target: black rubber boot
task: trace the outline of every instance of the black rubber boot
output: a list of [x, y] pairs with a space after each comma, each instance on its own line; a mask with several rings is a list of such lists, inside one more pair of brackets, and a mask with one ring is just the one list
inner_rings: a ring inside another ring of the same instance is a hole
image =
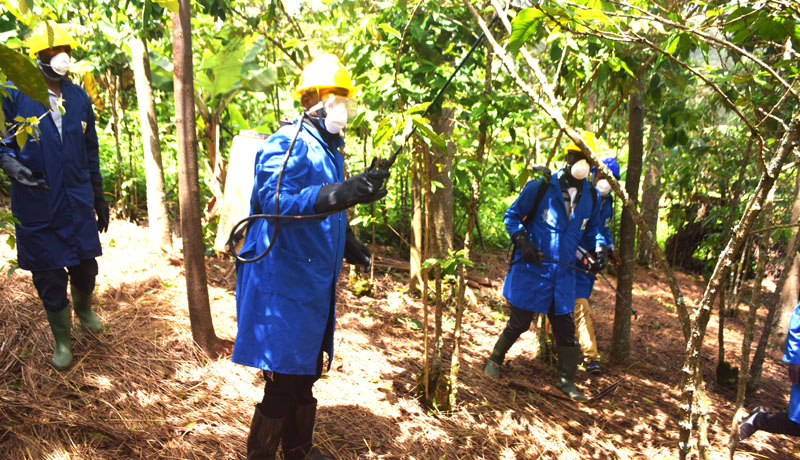
[[287, 422], [292, 421], [284, 426], [284, 431], [282, 441], [284, 460], [334, 460], [324, 455], [317, 449], [313, 447], [313, 434], [315, 422], [316, 408], [316, 403], [310, 404], [297, 405], [293, 414], [287, 417]]
[[70, 284], [72, 297], [73, 306], [75, 313], [81, 324], [89, 330], [95, 333], [99, 333], [103, 331], [104, 327], [96, 315], [92, 310], [91, 305], [91, 292], [87, 292], [73, 284]]
[[578, 401], [584, 401], [589, 399], [579, 391], [575, 386], [574, 382], [578, 364], [581, 358], [581, 352], [580, 347], [557, 346], [556, 351], [558, 359], [557, 364], [557, 379], [554, 385], [572, 399]]
[[55, 340], [55, 344], [51, 364], [58, 370], [64, 370], [70, 367], [72, 361], [71, 342], [71, 310], [68, 304], [65, 308], [58, 312], [46, 311], [46, 315]]
[[495, 378], [499, 378], [501, 368], [506, 354], [514, 342], [501, 333], [488, 360], [483, 373]]
[[278, 446], [281, 440], [285, 419], [279, 419], [269, 418], [264, 415], [262, 411], [262, 403], [256, 404], [256, 406], [251, 424], [250, 431], [247, 441], [247, 460], [275, 460]]

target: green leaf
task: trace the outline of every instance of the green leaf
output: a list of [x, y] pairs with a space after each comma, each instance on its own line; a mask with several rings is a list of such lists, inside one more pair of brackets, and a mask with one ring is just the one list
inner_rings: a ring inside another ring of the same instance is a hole
[[388, 24], [386, 23], [382, 23], [378, 25], [379, 28], [388, 34], [393, 36], [397, 38], [397, 39], [401, 39], [401, 35], [400, 32], [395, 29]]
[[429, 140], [438, 148], [442, 150], [446, 150], [447, 148], [446, 142], [437, 134], [431, 129], [429, 124], [424, 119], [414, 117], [412, 121], [417, 130], [421, 135], [423, 137]]
[[664, 48], [664, 49], [667, 53], [674, 56], [680, 41], [680, 34], [676, 34], [671, 37], [670, 38], [667, 44]]
[[6, 238], [6, 243], [9, 247], [11, 250], [15, 249], [16, 240], [15, 239], [14, 235], [8, 235], [7, 240]]
[[17, 133], [16, 137], [17, 143], [21, 151], [23, 149], [27, 141], [28, 134], [25, 129], [20, 129]]
[[507, 50], [511, 56], [516, 56], [522, 46], [533, 36], [540, 21], [545, 16], [538, 8], [528, 8], [521, 11], [512, 21], [512, 29], [507, 47]]
[[155, 0], [161, 7], [165, 8], [171, 12], [179, 15], [179, 4], [178, 0]]
[[596, 20], [601, 22], [607, 25], [611, 25], [612, 23], [611, 19], [601, 11], [596, 10], [592, 9], [575, 9], [575, 15], [581, 19], [585, 21], [592, 20]]
[[33, 99], [49, 108], [49, 99], [45, 82], [42, 75], [29, 59], [23, 55], [12, 50], [4, 45], [0, 44], [0, 69], [6, 76], [10, 80], [15, 84], [18, 89]]
[[617, 57], [612, 57], [609, 61], [614, 71], [624, 70], [628, 74], [632, 77], [636, 77], [632, 71], [625, 62], [625, 61]]

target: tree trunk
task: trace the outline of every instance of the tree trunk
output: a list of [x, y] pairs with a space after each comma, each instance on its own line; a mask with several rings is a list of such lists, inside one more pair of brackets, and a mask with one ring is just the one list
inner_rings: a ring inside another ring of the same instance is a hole
[[[610, 358], [612, 363], [623, 363], [628, 361], [630, 357], [630, 341], [631, 313], [627, 303], [632, 302], [632, 292], [634, 269], [636, 226], [629, 212], [623, 212], [621, 218], [620, 244], [619, 249], [622, 262], [619, 272], [617, 290], [623, 297], [617, 296], [616, 301]], [[642, 166], [644, 123], [645, 110], [642, 96], [644, 92], [644, 80], [640, 78], [631, 92], [629, 98], [629, 145], [628, 164], [626, 176], [626, 191], [633, 202], [637, 201]]]
[[[657, 233], [657, 227], [659, 215], [660, 189], [660, 176], [662, 172], [661, 166], [664, 156], [660, 127], [652, 126], [650, 131], [649, 142], [649, 153], [646, 160], [647, 168], [644, 177], [642, 189], [641, 211], [643, 219], [653, 233]], [[638, 248], [637, 263], [643, 266], [649, 266], [654, 260], [654, 256], [648, 244], [639, 244]], [[639, 241], [644, 241], [644, 235], [639, 235]]]
[[454, 146], [452, 142], [447, 140], [452, 136], [454, 125], [454, 111], [452, 107], [442, 108], [441, 116], [431, 116], [431, 126], [434, 131], [447, 141], [447, 149], [443, 151], [433, 146], [429, 149], [430, 157], [428, 164], [430, 168], [430, 176], [431, 184], [435, 181], [441, 183], [444, 187], [437, 187], [430, 195], [430, 209], [428, 209], [431, 219], [431, 257], [446, 258], [449, 250], [453, 250], [453, 185], [449, 175], [452, 168]]
[[[789, 325], [789, 321], [798, 302], [798, 281], [800, 281], [800, 255], [798, 255], [798, 247], [800, 243], [799, 227], [794, 227], [787, 250], [787, 259], [777, 287], [780, 293], [780, 308], [777, 326], [777, 331], [778, 337], [784, 338]], [[790, 223], [796, 224], [800, 222], [800, 168], [798, 168], [794, 190], [795, 196], [792, 209]]]
[[172, 243], [166, 200], [165, 185], [156, 112], [152, 89], [149, 57], [146, 42], [139, 36], [135, 36], [130, 43], [132, 54], [132, 65], [137, 96], [146, 176], [147, 210], [151, 244], [167, 251], [171, 249]]
[[[767, 347], [772, 331], [776, 332], [778, 339], [778, 343], [783, 343], [791, 314], [798, 302], [798, 273], [800, 273], [800, 258], [797, 253], [800, 240], [798, 236], [798, 229], [794, 227], [787, 249], [787, 258], [782, 272], [776, 286], [776, 292], [780, 293], [779, 303], [770, 305], [754, 356], [748, 391], [752, 392], [760, 387], [761, 375]], [[800, 170], [798, 170], [794, 191], [795, 197], [790, 222], [795, 223], [800, 222]]]
[[117, 211], [124, 216], [126, 212], [122, 197], [122, 160], [120, 140], [119, 115], [119, 76], [111, 74], [110, 69], [107, 74], [110, 91], [111, 106], [113, 123], [113, 133], [115, 142], [116, 162], [115, 168], [116, 174], [115, 199], [115, 206], [117, 206]]
[[201, 225], [196, 126], [194, 102], [194, 94], [190, 11], [190, 0], [179, 0], [180, 13], [172, 15], [173, 32], [174, 88], [179, 177], [180, 217], [183, 243], [184, 263], [191, 328], [193, 338], [209, 357], [216, 357], [220, 350], [220, 345], [214, 330], [209, 301], [205, 266], [203, 233]]
[[411, 214], [411, 234], [410, 257], [409, 292], [416, 292], [422, 288], [422, 275], [423, 225], [423, 219], [424, 215], [422, 191], [422, 147], [415, 141], [414, 146], [415, 153], [411, 161], [411, 180], [410, 189], [412, 213]]

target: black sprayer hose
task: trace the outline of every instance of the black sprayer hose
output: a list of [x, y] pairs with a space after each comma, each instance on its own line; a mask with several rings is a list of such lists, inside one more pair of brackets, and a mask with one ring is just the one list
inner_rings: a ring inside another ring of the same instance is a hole
[[[634, 316], [634, 320], [638, 319], [637, 312], [633, 309], [632, 305], [613, 285], [602, 272], [595, 272], [570, 264], [561, 261], [547, 256], [543, 256], [543, 259], [572, 269], [590, 276], [599, 275], [611, 289], [615, 292], [617, 296], [623, 300], [625, 304]], [[516, 264], [523, 258], [519, 257], [509, 263], [509, 266]]]
[[[426, 117], [429, 113], [432, 107], [434, 107], [441, 98], [446, 89], [471, 55], [485, 38], [483, 31], [476, 40], [466, 55], [465, 55], [435, 96], [432, 102], [428, 105], [423, 113], [422, 118]], [[379, 169], [386, 170], [393, 165], [398, 155], [402, 150], [405, 144], [411, 136], [413, 136], [417, 129], [417, 125], [413, 125], [412, 129], [407, 133], [402, 142], [388, 159], [381, 159], [376, 157], [371, 164], [370, 169]], [[498, 17], [497, 13], [495, 13], [488, 24], [487, 28], [488, 30]]]
[[[264, 258], [272, 249], [275, 243], [280, 220], [295, 220], [318, 219], [326, 217], [339, 212], [338, 210], [324, 213], [308, 215], [280, 215], [280, 192], [283, 174], [287, 163], [308, 113], [304, 112], [302, 117], [298, 121], [298, 127], [284, 155], [281, 167], [279, 171], [276, 186], [276, 190], [274, 195], [275, 205], [275, 214], [253, 214], [239, 221], [232, 229], [226, 244], [229, 251], [237, 261], [245, 263], [254, 263]], [[257, 219], [276, 219], [270, 239], [270, 245], [260, 254], [256, 257], [252, 259], [243, 258], [236, 252], [235, 247], [241, 239], [246, 228]]]

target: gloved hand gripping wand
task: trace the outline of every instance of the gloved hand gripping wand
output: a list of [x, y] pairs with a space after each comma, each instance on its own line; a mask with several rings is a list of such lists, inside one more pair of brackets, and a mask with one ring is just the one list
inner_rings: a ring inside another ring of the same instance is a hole
[[[426, 108], [422, 115], [424, 119], [430, 112], [431, 108], [437, 104], [443, 95], [446, 89], [471, 55], [481, 43], [486, 35], [482, 32], [473, 44], [470, 49], [451, 74], [443, 86], [439, 90], [430, 104]], [[389, 158], [385, 159], [375, 157], [372, 162], [369, 168], [372, 170], [377, 169], [388, 170], [394, 163], [398, 155], [402, 150], [405, 144], [411, 136], [413, 136], [417, 129], [415, 124], [402, 141]], [[488, 30], [498, 17], [497, 13], [495, 13], [487, 26]]]
[[[541, 257], [546, 261], [559, 264], [590, 276], [600, 275], [601, 279], [614, 291], [619, 298], [623, 299], [625, 304], [634, 316], [634, 320], [638, 319], [637, 313], [633, 308], [631, 303], [619, 292], [602, 272], [595, 272], [570, 264], [564, 262], [548, 256], [544, 255]], [[595, 261], [588, 252], [579, 246], [579, 252], [580, 250], [592, 265]], [[520, 261], [523, 257], [519, 257], [513, 260], [508, 263], [509, 267], [514, 264]]]

